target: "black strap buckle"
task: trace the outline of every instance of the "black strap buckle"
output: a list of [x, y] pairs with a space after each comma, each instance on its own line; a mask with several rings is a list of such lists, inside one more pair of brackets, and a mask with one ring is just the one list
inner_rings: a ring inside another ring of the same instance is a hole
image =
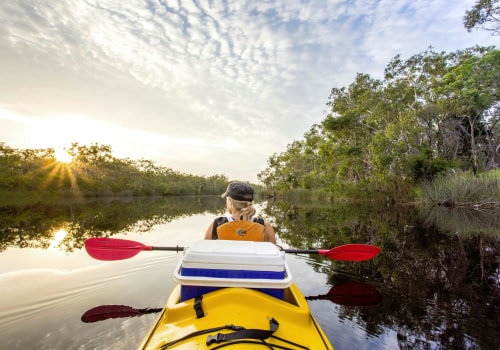
[[205, 315], [204, 311], [202, 307], [202, 302], [203, 296], [201, 295], [195, 297], [194, 308], [198, 319], [204, 317]]
[[208, 346], [217, 343], [217, 344], [223, 341], [225, 341], [225, 338], [223, 333], [219, 333], [215, 335], [210, 335], [207, 337], [206, 344]]
[[244, 329], [231, 333], [219, 333], [215, 335], [210, 335], [207, 337], [206, 344], [208, 346], [212, 344], [217, 343], [228, 341], [243, 339], [256, 339], [263, 340], [268, 338], [279, 328], [279, 323], [273, 318], [269, 320], [270, 322], [270, 330], [254, 329]]

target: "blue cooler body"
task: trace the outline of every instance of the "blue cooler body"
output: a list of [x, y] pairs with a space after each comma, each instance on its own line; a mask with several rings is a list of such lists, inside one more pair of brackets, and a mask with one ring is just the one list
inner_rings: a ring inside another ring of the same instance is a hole
[[284, 254], [274, 244], [265, 242], [257, 242], [214, 240], [204, 240], [196, 242], [186, 250], [174, 273], [174, 278], [181, 286], [181, 302], [222, 288], [233, 287], [251, 288], [282, 300], [284, 296], [284, 289], [290, 286], [292, 281], [291, 276], [285, 261]]

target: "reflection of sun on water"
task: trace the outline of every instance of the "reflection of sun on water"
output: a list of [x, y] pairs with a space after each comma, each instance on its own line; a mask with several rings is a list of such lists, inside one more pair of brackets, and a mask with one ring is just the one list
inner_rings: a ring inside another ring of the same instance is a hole
[[54, 237], [50, 242], [50, 248], [54, 248], [57, 247], [68, 234], [68, 230], [67, 232], [64, 228], [62, 228], [55, 232]]

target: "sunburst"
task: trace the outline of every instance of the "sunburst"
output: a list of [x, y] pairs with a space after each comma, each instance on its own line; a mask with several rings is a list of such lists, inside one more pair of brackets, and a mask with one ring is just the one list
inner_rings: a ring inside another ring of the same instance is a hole
[[69, 190], [77, 196], [82, 196], [76, 180], [77, 178], [77, 169], [74, 164], [65, 162], [63, 162], [55, 159], [50, 162], [44, 167], [48, 173], [43, 181], [40, 185], [40, 190], [44, 191], [52, 184], [57, 181], [56, 186], [58, 190], [62, 189], [65, 183], [69, 183], [70, 187]]

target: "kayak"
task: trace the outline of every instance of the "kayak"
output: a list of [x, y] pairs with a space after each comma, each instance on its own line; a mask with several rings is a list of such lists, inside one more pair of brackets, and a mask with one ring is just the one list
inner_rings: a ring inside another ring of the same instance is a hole
[[261, 348], [266, 349], [333, 349], [327, 338], [310, 312], [306, 299], [293, 282], [284, 292], [283, 300], [254, 289], [236, 287], [222, 288], [181, 302], [181, 286], [177, 285], [169, 296], [165, 307], [138, 349], [214, 349], [227, 348], [232, 350]]
[[[189, 247], [156, 247], [129, 240], [99, 237], [88, 239], [85, 243], [86, 251], [95, 259], [107, 261], [128, 259], [143, 251], [161, 250], [183, 252], [183, 256], [174, 272], [174, 279], [177, 283], [159, 317], [138, 349], [206, 349], [213, 350], [227, 347], [233, 350], [261, 348], [274, 349], [332, 349], [331, 345], [310, 311], [305, 298], [292, 280], [292, 275], [285, 260], [285, 253], [324, 254], [330, 259], [352, 261], [366, 261], [380, 253], [380, 248], [368, 245], [350, 244], [327, 250], [281, 250], [272, 243], [239, 241], [205, 240], [195, 242]], [[328, 294], [307, 298], [311, 300], [326, 298], [342, 305], [373, 305], [379, 303], [383, 297], [373, 288], [361, 283], [350, 283], [333, 287]], [[82, 317], [82, 322], [93, 322], [109, 318], [122, 317], [120, 311], [128, 316], [150, 313], [150, 309], [138, 310], [120, 305], [117, 314], [109, 311], [117, 306], [101, 306], [87, 311]]]

